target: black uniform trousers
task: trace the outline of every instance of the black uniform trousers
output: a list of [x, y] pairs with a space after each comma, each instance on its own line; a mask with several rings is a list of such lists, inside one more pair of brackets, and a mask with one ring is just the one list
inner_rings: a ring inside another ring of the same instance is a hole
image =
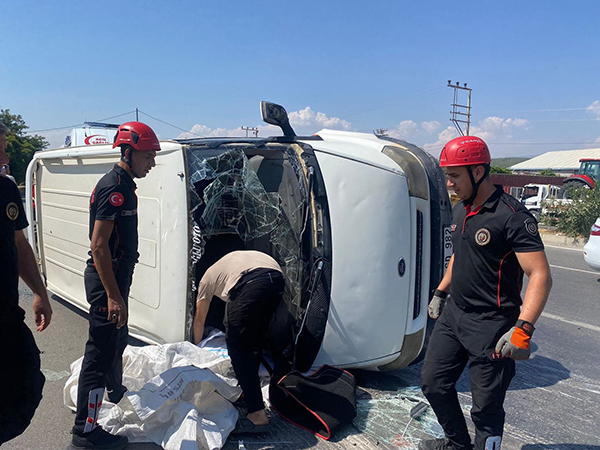
[[[91, 392], [106, 388], [114, 393], [115, 397], [120, 398], [125, 389], [122, 385], [122, 356], [128, 341], [128, 329], [127, 324], [118, 330], [115, 323], [108, 320], [107, 294], [96, 269], [88, 264], [84, 273], [84, 278], [87, 300], [90, 305], [89, 334], [78, 384], [77, 407], [74, 430], [82, 434], [87, 421], [90, 425], [85, 432], [93, 430], [103, 394], [97, 395], [97, 399], [90, 399]], [[133, 275], [133, 265], [114, 263], [113, 268], [117, 284], [122, 297], [128, 308], [128, 297]]]
[[31, 331], [24, 322], [24, 311], [18, 307], [18, 312], [14, 315], [7, 314], [3, 310], [3, 315], [0, 319], [0, 359], [2, 366], [0, 373], [0, 445], [23, 433], [29, 425], [42, 398], [42, 392], [45, 381], [45, 377], [40, 370], [40, 353]]
[[471, 416], [476, 429], [475, 442], [475, 450], [484, 450], [486, 439], [493, 436], [502, 437], [505, 414], [503, 406], [506, 392], [515, 373], [515, 361], [510, 358], [495, 357], [495, 346], [499, 338], [513, 326], [518, 318], [519, 312], [517, 308], [484, 312], [461, 309], [453, 300], [449, 299], [441, 315], [437, 320], [430, 338], [422, 370], [422, 390], [433, 409], [449, 440], [456, 449], [470, 448], [471, 442], [463, 413], [458, 400], [455, 385], [468, 362], [471, 385], [472, 401]]
[[263, 349], [270, 322], [282, 297], [285, 284], [283, 276], [280, 272], [259, 269], [245, 275], [231, 290], [226, 307], [225, 323], [227, 348], [237, 378], [245, 396], [248, 413], [256, 412], [264, 408], [258, 372]]

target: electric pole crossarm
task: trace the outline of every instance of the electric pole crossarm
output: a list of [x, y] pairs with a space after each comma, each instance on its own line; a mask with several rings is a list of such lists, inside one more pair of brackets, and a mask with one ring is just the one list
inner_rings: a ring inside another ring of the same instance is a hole
[[[450, 122], [451, 120], [461, 136], [469, 135], [470, 130], [471, 110], [471, 97], [472, 89], [467, 87], [467, 82], [461, 87], [459, 82], [452, 84], [451, 80], [448, 80], [448, 85], [446, 86], [453, 88], [454, 92], [454, 98], [453, 103], [451, 103], [452, 110], [450, 111], [451, 115]], [[467, 104], [465, 105], [459, 103], [459, 91], [467, 91]], [[463, 132], [460, 126], [460, 123], [466, 123], [466, 133]], [[461, 117], [465, 117], [467, 120], [461, 120]]]

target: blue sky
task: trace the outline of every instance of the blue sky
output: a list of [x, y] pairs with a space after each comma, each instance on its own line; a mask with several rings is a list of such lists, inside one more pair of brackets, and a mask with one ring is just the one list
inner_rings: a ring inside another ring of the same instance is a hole
[[[446, 80], [465, 82], [473, 89], [472, 133], [487, 139], [494, 157], [533, 155], [552, 150], [600, 147], [600, 1], [475, 1], [471, 2], [411, 1], [253, 1], [163, 1], [95, 2], [73, 1], [35, 1], [3, 2], [0, 18], [0, 107], [22, 115], [32, 130], [43, 130], [112, 117], [138, 108], [153, 117], [201, 135], [241, 134], [240, 126], [261, 126], [259, 136], [275, 133], [260, 122], [259, 100], [270, 100], [285, 106], [298, 133], [313, 133], [325, 127], [365, 132], [387, 127], [389, 134], [423, 146], [436, 155], [445, 141], [455, 136], [449, 113], [453, 95]], [[179, 137], [182, 131], [141, 114], [140, 119], [153, 127], [162, 138]], [[70, 129], [43, 132], [54, 146], [61, 145]], [[134, 120], [133, 113], [108, 122]]]

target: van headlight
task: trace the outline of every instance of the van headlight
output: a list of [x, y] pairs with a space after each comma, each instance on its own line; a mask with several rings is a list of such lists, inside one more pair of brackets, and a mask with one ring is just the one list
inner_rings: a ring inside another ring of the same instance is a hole
[[412, 153], [400, 147], [392, 146], [385, 146], [382, 153], [389, 157], [401, 167], [407, 177], [409, 190], [409, 195], [427, 200], [428, 200], [429, 188], [428, 178], [425, 170], [420, 160]]

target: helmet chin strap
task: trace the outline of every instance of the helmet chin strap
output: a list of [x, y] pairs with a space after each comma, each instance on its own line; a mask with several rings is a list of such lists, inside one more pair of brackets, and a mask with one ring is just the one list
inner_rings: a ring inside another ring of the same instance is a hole
[[132, 152], [133, 151], [130, 147], [125, 153], [125, 155], [120, 159], [123, 161], [127, 164], [130, 170], [134, 176], [134, 178], [139, 178], [139, 176], [133, 169], [132, 162], [131, 164], [131, 159], [127, 156], [128, 154], [128, 152]]
[[464, 200], [465, 205], [472, 205], [474, 201], [477, 196], [478, 190], [485, 178], [489, 175], [490, 167], [487, 163], [484, 167], [485, 171], [484, 174], [479, 181], [476, 182], [472, 170], [472, 166], [467, 166], [467, 169], [472, 186], [472, 193], [468, 200]]

